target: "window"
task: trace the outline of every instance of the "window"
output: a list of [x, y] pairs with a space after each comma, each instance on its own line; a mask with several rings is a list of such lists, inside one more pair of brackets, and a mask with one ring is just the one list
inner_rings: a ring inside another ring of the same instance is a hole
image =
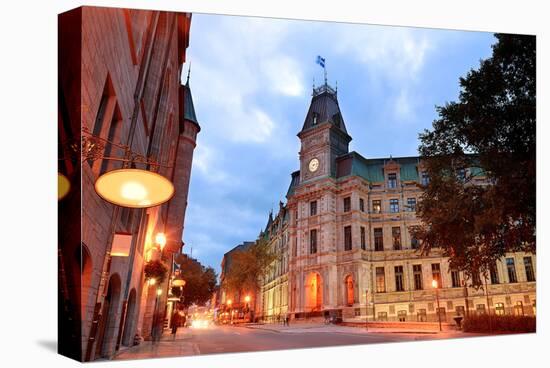
[[310, 231], [310, 254], [315, 254], [317, 251], [317, 229], [314, 229]]
[[441, 321], [444, 322], [446, 321], [446, 309], [443, 307], [439, 307], [441, 308], [436, 308], [436, 313], [438, 314]]
[[481, 281], [480, 274], [478, 272], [474, 272], [472, 275], [472, 282], [474, 286], [478, 286], [481, 285]]
[[422, 265], [418, 264], [419, 265], [413, 265], [413, 266], [414, 286], [415, 290], [421, 290], [423, 289], [422, 272]]
[[463, 168], [457, 170], [457, 180], [464, 182], [466, 179], [466, 170]]
[[416, 212], [416, 198], [407, 198], [407, 202], [406, 211], [412, 212]]
[[506, 258], [506, 263], [507, 267], [508, 277], [510, 283], [515, 283], [517, 282], [517, 278], [516, 273], [514, 259], [512, 258]]
[[387, 312], [378, 312], [378, 315], [377, 320], [380, 321], [386, 321], [388, 320], [387, 316]]
[[451, 272], [452, 286], [453, 288], [457, 288], [461, 286], [460, 279], [460, 275], [458, 270], [452, 270]]
[[316, 125], [318, 121], [318, 115], [317, 113], [313, 113], [313, 117], [312, 122], [313, 125]]
[[504, 315], [505, 313], [504, 303], [496, 303], [495, 306], [495, 314], [498, 315]]
[[521, 301], [517, 301], [515, 305], [514, 306], [514, 315], [519, 316], [523, 316], [524, 314], [523, 304]]
[[345, 227], [344, 228], [344, 250], [351, 250], [352, 248], [352, 235], [351, 226], [347, 226]]
[[350, 197], [346, 197], [345, 199], [344, 197], [344, 212], [349, 212], [351, 209], [351, 199]]
[[359, 208], [361, 212], [365, 212], [364, 201], [361, 197], [359, 200]]
[[477, 304], [476, 307], [476, 314], [479, 315], [486, 315], [485, 304]]
[[396, 173], [389, 173], [388, 176], [388, 188], [392, 188], [392, 189], [397, 187], [397, 177]]
[[376, 292], [380, 293], [384, 293], [385, 291], [385, 276], [384, 267], [376, 267]]
[[421, 174], [421, 183], [423, 186], [427, 186], [429, 183], [430, 182], [428, 172], [424, 171]]
[[372, 209], [373, 213], [380, 213], [382, 212], [381, 205], [381, 200], [373, 200], [372, 203]]
[[524, 257], [524, 264], [526, 276], [528, 282], [531, 282], [535, 281], [534, 269], [533, 268], [532, 257]]
[[384, 250], [383, 239], [383, 229], [381, 228], [375, 228], [374, 231], [374, 235], [375, 251], [382, 251]]
[[401, 234], [400, 227], [392, 227], [392, 239], [393, 249], [396, 250], [401, 250]]
[[396, 291], [404, 291], [403, 278], [403, 266], [395, 266], [394, 270], [395, 272], [395, 281]]
[[417, 313], [417, 321], [420, 322], [426, 322], [427, 320], [427, 316], [426, 309], [419, 309]]
[[464, 306], [456, 306], [455, 308], [455, 312], [457, 316], [465, 316], [465, 310]]
[[361, 244], [361, 248], [362, 250], [366, 250], [366, 232], [365, 227], [361, 227], [360, 230], [360, 235], [361, 239], [360, 240]]
[[393, 213], [398, 213], [399, 211], [399, 204], [398, 199], [390, 199], [390, 212]]
[[419, 249], [419, 242], [417, 238], [413, 235], [411, 235], [411, 248], [414, 249]]
[[397, 316], [398, 314], [398, 319], [400, 322], [404, 322], [406, 321], [407, 311], [405, 310], [399, 310]]
[[310, 216], [314, 216], [317, 215], [317, 201], [314, 201], [310, 202]]
[[498, 271], [496, 263], [490, 267], [490, 276], [491, 284], [499, 284], [499, 278]]
[[431, 265], [432, 269], [432, 276], [433, 280], [436, 280], [438, 285], [438, 288], [442, 288], [441, 279], [440, 265], [439, 263], [435, 263]]

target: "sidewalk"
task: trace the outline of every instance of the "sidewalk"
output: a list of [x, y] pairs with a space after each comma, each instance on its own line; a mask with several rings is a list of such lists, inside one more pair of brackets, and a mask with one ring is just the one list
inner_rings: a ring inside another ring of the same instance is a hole
[[137, 359], [163, 357], [187, 356], [200, 354], [195, 344], [188, 341], [192, 336], [191, 331], [187, 328], [179, 328], [175, 340], [169, 329], [164, 332], [160, 341], [154, 344], [152, 341], [142, 341], [140, 345], [130, 347], [120, 351], [115, 355], [114, 360]]
[[[261, 329], [276, 332], [294, 333], [313, 332], [331, 332], [356, 334], [377, 333], [395, 333], [428, 334], [436, 334], [441, 333], [437, 330], [416, 329], [410, 328], [391, 328], [369, 327], [366, 330], [364, 326], [345, 326], [320, 323], [316, 324], [295, 322], [289, 326], [285, 326], [277, 324], [244, 324], [240, 326], [253, 329]], [[451, 331], [453, 332], [459, 334], [463, 332], [458, 331]], [[444, 331], [443, 333], [449, 333], [450, 331]]]

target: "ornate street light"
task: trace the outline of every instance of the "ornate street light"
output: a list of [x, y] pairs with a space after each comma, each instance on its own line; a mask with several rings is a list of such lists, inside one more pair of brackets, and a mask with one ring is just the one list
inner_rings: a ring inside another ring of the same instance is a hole
[[438, 280], [434, 279], [432, 281], [432, 286], [435, 290], [437, 305], [437, 312], [439, 325], [439, 329], [440, 333], [442, 331], [441, 320], [441, 312], [440, 307], [438, 290], [439, 286], [438, 284]]
[[172, 285], [176, 287], [181, 287], [185, 286], [186, 282], [185, 280], [180, 278], [177, 278], [172, 281]]
[[161, 253], [167, 242], [165, 234], [161, 232], [162, 233], [157, 233], [155, 237], [155, 242], [159, 247], [161, 251]]

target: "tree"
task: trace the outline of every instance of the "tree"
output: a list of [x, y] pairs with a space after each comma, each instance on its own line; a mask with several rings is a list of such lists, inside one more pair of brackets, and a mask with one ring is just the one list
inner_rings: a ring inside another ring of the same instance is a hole
[[[452, 267], [466, 271], [467, 275], [485, 273], [508, 251], [535, 251], [536, 201], [536, 64], [535, 36], [495, 34], [497, 41], [493, 46], [492, 58], [481, 61], [479, 70], [471, 70], [466, 77], [460, 79], [461, 90], [458, 101], [437, 108], [440, 117], [434, 121], [432, 130], [421, 133], [419, 151], [430, 179], [429, 184], [425, 187], [418, 211], [424, 225], [413, 227], [410, 231], [421, 241], [423, 253], [428, 253], [432, 247], [440, 247], [450, 259]], [[475, 180], [479, 177], [485, 178], [490, 184], [485, 186]]]
[[276, 256], [270, 248], [266, 239], [261, 237], [256, 242], [249, 247], [245, 249], [237, 251], [231, 256], [231, 262], [225, 274], [223, 283], [225, 288], [231, 292], [235, 292], [242, 293], [248, 291], [255, 291], [259, 288], [261, 279], [270, 265], [275, 260]]
[[180, 267], [180, 275], [186, 282], [181, 291], [176, 291], [175, 296], [183, 296], [182, 306], [187, 307], [193, 304], [201, 305], [207, 302], [212, 296], [217, 284], [217, 277], [213, 267], [205, 267], [196, 260], [187, 256], [177, 257], [176, 262]]

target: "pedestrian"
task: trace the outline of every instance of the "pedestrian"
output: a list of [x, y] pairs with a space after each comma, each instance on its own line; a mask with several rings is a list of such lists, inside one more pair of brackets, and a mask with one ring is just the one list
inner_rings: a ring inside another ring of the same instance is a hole
[[285, 322], [286, 326], [289, 326], [289, 323], [290, 317], [287, 311], [285, 314]]
[[171, 323], [172, 330], [171, 330], [173, 337], [174, 341], [175, 340], [177, 333], [178, 327], [180, 326], [181, 318], [180, 311], [178, 310], [176, 310], [173, 314], [172, 316]]

